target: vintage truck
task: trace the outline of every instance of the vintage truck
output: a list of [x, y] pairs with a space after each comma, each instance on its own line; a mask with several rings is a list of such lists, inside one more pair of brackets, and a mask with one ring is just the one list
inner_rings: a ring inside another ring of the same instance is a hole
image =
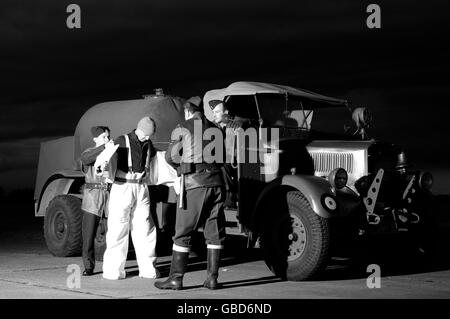
[[[275, 275], [290, 280], [304, 280], [316, 277], [326, 268], [332, 255], [357, 241], [388, 235], [411, 236], [411, 244], [426, 250], [425, 234], [431, 227], [430, 206], [433, 178], [430, 173], [414, 169], [406, 160], [405, 152], [394, 145], [368, 138], [367, 131], [372, 116], [367, 108], [352, 107], [349, 101], [325, 96], [289, 86], [255, 82], [235, 82], [225, 88], [207, 91], [203, 99], [205, 114], [212, 121], [213, 115], [207, 103], [215, 99], [225, 100], [231, 115], [248, 119], [252, 125], [246, 129], [235, 129], [231, 153], [238, 184], [237, 209], [226, 209], [227, 234], [247, 237], [248, 246], [261, 248], [268, 266]], [[166, 150], [171, 131], [183, 117], [182, 106], [184, 99], [165, 95], [160, 92], [140, 100], [101, 103], [88, 110], [79, 121], [74, 136], [42, 143], [35, 194], [36, 216], [44, 216], [44, 233], [48, 248], [55, 256], [67, 256], [79, 253], [81, 244], [81, 218], [80, 205], [81, 191], [84, 181], [77, 159], [81, 151], [90, 145], [89, 127], [93, 125], [109, 125], [114, 137], [130, 131], [141, 116], [148, 115], [155, 119], [158, 129], [152, 141], [159, 150]], [[175, 208], [176, 197], [172, 187], [149, 185], [154, 202], [153, 208], [160, 228], [167, 227], [171, 219], [167, 217]], [[104, 240], [104, 226], [97, 236], [100, 258]], [[354, 121], [354, 125], [341, 130], [350, 115]], [[246, 143], [253, 138], [257, 143]]]

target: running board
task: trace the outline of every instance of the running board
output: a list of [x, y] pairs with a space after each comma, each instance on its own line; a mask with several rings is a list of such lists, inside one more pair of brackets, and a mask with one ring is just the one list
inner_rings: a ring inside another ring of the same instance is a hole
[[244, 235], [243, 231], [242, 226], [239, 222], [238, 217], [238, 211], [235, 209], [225, 209], [226, 230], [227, 235]]

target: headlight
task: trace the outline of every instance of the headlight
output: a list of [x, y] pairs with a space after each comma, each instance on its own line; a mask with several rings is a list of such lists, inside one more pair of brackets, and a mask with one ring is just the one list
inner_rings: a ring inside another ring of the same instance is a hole
[[345, 169], [341, 168], [337, 168], [330, 172], [330, 173], [328, 177], [328, 181], [329, 181], [331, 185], [337, 189], [341, 189], [345, 187], [347, 183], [348, 177], [348, 175]]
[[370, 187], [369, 178], [367, 175], [365, 176], [363, 176], [356, 181], [355, 183], [355, 187], [358, 192], [361, 196], [366, 196], [369, 188]]
[[432, 187], [433, 183], [433, 177], [431, 173], [429, 172], [422, 172], [419, 177], [419, 183], [420, 187], [426, 190], [430, 191]]

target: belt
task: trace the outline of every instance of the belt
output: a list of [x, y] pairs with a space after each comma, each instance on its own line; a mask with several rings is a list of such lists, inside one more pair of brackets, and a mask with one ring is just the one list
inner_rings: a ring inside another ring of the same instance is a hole
[[214, 164], [209, 164], [201, 163], [199, 164], [195, 164], [195, 172], [197, 173], [202, 172], [207, 170], [210, 171], [214, 171], [219, 170], [219, 168], [218, 166]]
[[128, 183], [133, 183], [140, 184], [144, 183], [143, 179], [142, 178], [140, 179], [129, 179], [118, 177], [116, 177], [115, 180], [115, 182]]
[[111, 184], [107, 183], [85, 183], [85, 188], [90, 189], [99, 189], [109, 191], [111, 188]]

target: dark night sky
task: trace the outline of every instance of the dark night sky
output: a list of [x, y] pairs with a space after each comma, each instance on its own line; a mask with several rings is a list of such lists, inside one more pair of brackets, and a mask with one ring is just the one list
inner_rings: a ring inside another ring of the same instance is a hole
[[[0, 188], [34, 187], [40, 142], [62, 136], [73, 135], [76, 124], [83, 113], [94, 104], [105, 101], [138, 98], [159, 86], [171, 94], [185, 97], [204, 94], [207, 90], [224, 87], [234, 81], [257, 81], [290, 85], [332, 96], [350, 99], [354, 105], [369, 106], [374, 114], [374, 125], [370, 132], [372, 136], [403, 145], [408, 151], [410, 161], [445, 167], [449, 159], [439, 155], [449, 148], [447, 118], [450, 114], [447, 95], [450, 91], [448, 33], [450, 6], [447, 1], [361, 1], [357, 0], [325, 1], [260, 1], [230, 0], [226, 1], [138, 0], [133, 1], [103, 0], [89, 1], [39, 0], [2, 0], [0, 9]], [[381, 30], [368, 29], [366, 25], [366, 6], [372, 2], [381, 5]], [[66, 26], [66, 6], [76, 2], [81, 8], [81, 30], [69, 30]]]

